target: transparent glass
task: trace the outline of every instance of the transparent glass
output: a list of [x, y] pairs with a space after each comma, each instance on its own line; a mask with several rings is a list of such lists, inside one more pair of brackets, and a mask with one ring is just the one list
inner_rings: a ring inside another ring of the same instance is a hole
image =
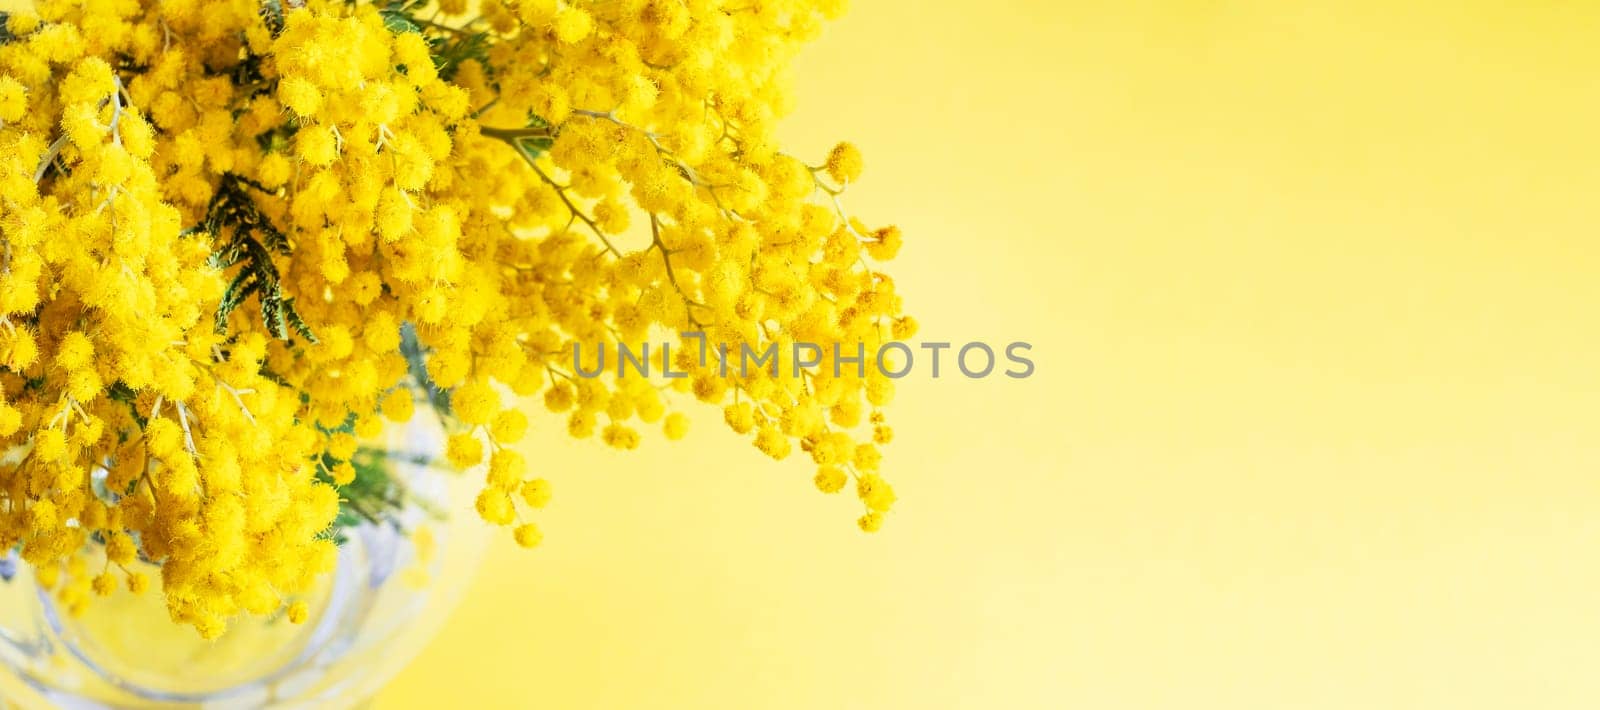
[[408, 425], [393, 428], [383, 445], [391, 452], [390, 472], [416, 500], [399, 515], [405, 529], [426, 528], [432, 544], [421, 543], [391, 526], [366, 523], [349, 530], [335, 569], [308, 598], [312, 612], [306, 623], [293, 625], [281, 616], [238, 618], [218, 640], [202, 640], [191, 628], [171, 623], [157, 589], [136, 596], [122, 590], [94, 602], [82, 616], [67, 617], [14, 558], [0, 561], [0, 631], [0, 700], [25, 708], [318, 708], [358, 707], [420, 650], [458, 601], [478, 565], [488, 540], [488, 526], [479, 524], [471, 506], [477, 487], [468, 477], [431, 463], [442, 458], [445, 431], [431, 412], [423, 407]]

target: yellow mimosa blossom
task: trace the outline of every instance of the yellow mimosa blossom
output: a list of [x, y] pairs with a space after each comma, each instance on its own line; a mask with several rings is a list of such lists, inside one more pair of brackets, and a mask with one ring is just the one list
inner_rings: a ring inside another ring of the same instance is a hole
[[[835, 493], [855, 478], [864, 531], [877, 531], [896, 496], [877, 470], [891, 433], [880, 411], [894, 396], [890, 379], [825, 358], [804, 372], [727, 373], [717, 354], [809, 341], [868, 351], [917, 332], [882, 264], [903, 247], [899, 228], [869, 225], [845, 211], [843, 192], [862, 177], [861, 151], [843, 142], [817, 162], [782, 153], [774, 134], [790, 99], [783, 79], [795, 54], [843, 4], [838, 0], [611, 2], [599, 0], [484, 0], [466, 21], [467, 2], [195, 2], [39, 0], [31, 12], [0, 16], [0, 428], [7, 456], [0, 468], [0, 549], [14, 548], [71, 611], [115, 590], [119, 574], [135, 594], [151, 583], [128, 565], [153, 561], [171, 619], [214, 637], [239, 613], [279, 613], [299, 624], [310, 614], [301, 596], [336, 563], [335, 520], [364, 483], [365, 442], [417, 415], [440, 416], [450, 428], [446, 456], [458, 468], [489, 463], [476, 511], [530, 548], [543, 536], [527, 516], [550, 501], [550, 486], [512, 446], [530, 427], [514, 397], [537, 397], [570, 435], [633, 450], [657, 424], [666, 440], [686, 436], [690, 418], [676, 407], [698, 400], [722, 410], [727, 425], [773, 459], [809, 454], [819, 490]], [[650, 352], [648, 378], [596, 355], [661, 335], [670, 338], [672, 353]], [[110, 565], [89, 569], [96, 546]]]

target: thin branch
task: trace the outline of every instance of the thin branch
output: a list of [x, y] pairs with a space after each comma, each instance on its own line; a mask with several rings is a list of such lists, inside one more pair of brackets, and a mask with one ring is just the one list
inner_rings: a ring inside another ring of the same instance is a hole
[[539, 178], [553, 189], [574, 217], [584, 222], [602, 242], [606, 250], [614, 256], [620, 258], [621, 254], [612, 243], [595, 221], [581, 211], [573, 202], [565, 192], [565, 188], [551, 178], [541, 169], [537, 165], [534, 159], [524, 152], [519, 150], [524, 159]]
[[703, 328], [703, 325], [694, 314], [693, 307], [705, 308], [705, 305], [689, 297], [677, 280], [670, 256], [671, 251], [662, 242], [660, 236], [659, 217], [651, 211], [650, 220], [652, 235], [652, 243], [651, 247], [660, 251], [669, 281], [685, 303], [687, 317], [691, 325], [697, 328]]

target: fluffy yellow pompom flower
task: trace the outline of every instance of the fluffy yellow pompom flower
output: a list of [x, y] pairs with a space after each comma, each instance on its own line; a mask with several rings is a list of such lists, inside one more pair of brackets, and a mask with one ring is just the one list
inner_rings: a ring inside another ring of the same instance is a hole
[[331, 471], [331, 477], [335, 484], [343, 486], [352, 483], [356, 478], [357, 473], [355, 467], [350, 462], [342, 462], [334, 466]]
[[459, 433], [449, 437], [447, 444], [447, 457], [453, 466], [460, 468], [467, 468], [478, 464], [482, 461], [483, 453], [483, 446], [481, 441], [474, 435], [470, 433]]
[[515, 528], [513, 532], [515, 541], [520, 547], [527, 548], [533, 548], [540, 544], [543, 538], [542, 533], [536, 525], [531, 523], [526, 523]]
[[22, 421], [22, 415], [20, 411], [6, 402], [0, 402], [0, 437], [8, 437], [14, 434], [20, 429]]
[[329, 166], [337, 156], [337, 139], [332, 128], [323, 126], [311, 126], [302, 129], [296, 136], [296, 150], [298, 157], [311, 166]]
[[545, 507], [551, 498], [550, 483], [546, 480], [541, 478], [527, 481], [523, 483], [520, 489], [520, 494], [525, 503], [531, 507], [536, 509]]
[[836, 493], [842, 490], [847, 482], [847, 478], [843, 470], [836, 466], [826, 465], [819, 467], [814, 479], [815, 486], [824, 493]]
[[663, 425], [663, 432], [666, 438], [670, 440], [681, 440], [687, 435], [690, 425], [690, 421], [688, 416], [680, 412], [675, 412], [668, 415], [665, 419]]
[[514, 490], [518, 485], [527, 465], [521, 454], [509, 449], [498, 449], [490, 456], [490, 464], [487, 480], [489, 486], [508, 491]]
[[919, 329], [919, 324], [915, 318], [910, 316], [903, 316], [894, 320], [892, 324], [892, 337], [897, 340], [905, 340], [914, 337]]
[[764, 453], [776, 460], [781, 460], [787, 457], [792, 451], [792, 445], [790, 441], [778, 428], [767, 426], [760, 429], [755, 441], [755, 446]]
[[333, 435], [330, 439], [326, 449], [327, 453], [335, 459], [348, 460], [355, 454], [358, 444], [355, 436], [349, 433], [342, 432]]
[[858, 148], [849, 142], [841, 142], [832, 149], [827, 157], [825, 168], [831, 178], [840, 183], [851, 183], [859, 179], [864, 169], [864, 164], [862, 156]]
[[497, 525], [508, 525], [513, 521], [515, 514], [514, 504], [509, 494], [501, 490], [488, 488], [480, 492], [475, 504], [476, 510], [484, 520]]
[[20, 372], [25, 370], [33, 364], [38, 355], [37, 345], [32, 333], [27, 328], [13, 328], [8, 332], [0, 333], [0, 364], [11, 370]]
[[266, 188], [276, 188], [287, 182], [293, 175], [294, 166], [282, 152], [272, 152], [263, 158], [258, 169], [258, 179]]
[[15, 36], [24, 36], [33, 34], [39, 26], [40, 20], [37, 14], [25, 7], [10, 14], [7, 24], [7, 30]]
[[126, 565], [132, 563], [137, 554], [133, 541], [126, 533], [118, 532], [107, 537], [106, 553], [109, 560], [118, 565]]
[[26, 89], [21, 83], [11, 76], [0, 76], [0, 121], [9, 123], [19, 121], [27, 111], [26, 96]]
[[34, 503], [27, 511], [27, 522], [30, 529], [35, 532], [47, 532], [53, 530], [60, 521], [55, 503], [48, 500], [41, 500]]
[[494, 417], [490, 432], [492, 437], [501, 444], [511, 444], [522, 440], [528, 428], [528, 421], [526, 415], [519, 410], [511, 409], [500, 412]]
[[380, 405], [383, 415], [391, 421], [401, 423], [409, 421], [413, 415], [415, 406], [414, 395], [409, 389], [401, 388], [393, 391], [384, 397]]
[[898, 253], [902, 245], [902, 232], [896, 227], [891, 226], [875, 231], [872, 236], [873, 240], [867, 243], [865, 247], [869, 255], [877, 261], [888, 261], [893, 259]]
[[375, 217], [378, 233], [385, 242], [397, 241], [411, 231], [413, 224], [413, 208], [400, 194], [387, 190], [380, 199]]
[[499, 405], [498, 396], [487, 382], [474, 380], [457, 387], [450, 400], [451, 412], [455, 417], [464, 423], [471, 425], [487, 424], [495, 414]]
[[322, 107], [322, 94], [315, 84], [303, 76], [299, 75], [290, 75], [278, 83], [278, 97], [282, 104], [300, 116], [305, 117], [315, 116]]
[[554, 29], [556, 37], [562, 42], [571, 44], [578, 42], [589, 36], [593, 29], [593, 21], [590, 15], [580, 8], [569, 6], [559, 11], [556, 16]]
[[40, 432], [35, 436], [33, 454], [42, 461], [49, 462], [60, 461], [67, 453], [66, 437], [61, 430], [52, 428]]
[[728, 406], [725, 410], [725, 421], [731, 429], [740, 434], [748, 433], [755, 426], [755, 416], [753, 407], [746, 401]]
[[637, 448], [640, 442], [640, 436], [637, 430], [617, 423], [607, 425], [602, 431], [602, 440], [608, 445], [614, 448], [628, 450]]
[[896, 500], [895, 494], [891, 486], [876, 474], [867, 474], [860, 477], [857, 482], [857, 495], [870, 510], [877, 512], [887, 512]]

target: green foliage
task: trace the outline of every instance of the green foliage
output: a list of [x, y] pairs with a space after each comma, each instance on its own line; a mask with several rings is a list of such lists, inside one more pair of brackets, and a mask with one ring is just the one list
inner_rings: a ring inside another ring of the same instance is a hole
[[469, 60], [476, 60], [489, 70], [488, 53], [491, 46], [491, 36], [486, 32], [457, 35], [451, 34], [430, 39], [436, 66], [441, 77], [447, 80], [453, 79], [462, 65]]
[[280, 0], [263, 0], [259, 12], [267, 28], [273, 37], [277, 37], [283, 30], [285, 26], [284, 11]]
[[551, 148], [554, 142], [554, 131], [548, 122], [541, 117], [530, 114], [526, 125], [519, 128], [498, 128], [484, 127], [480, 128], [482, 135], [500, 140], [524, 154], [525, 158], [532, 161]]
[[136, 393], [122, 381], [116, 381], [110, 387], [107, 393], [110, 399], [121, 403], [128, 407], [131, 415], [142, 430], [147, 425], [147, 419], [136, 405]]
[[293, 298], [285, 296], [274, 256], [288, 256], [291, 248], [287, 238], [256, 205], [250, 190], [269, 191], [258, 183], [230, 173], [224, 175], [217, 191], [208, 205], [204, 222], [185, 233], [204, 232], [214, 235], [216, 242], [210, 261], [213, 267], [225, 270], [237, 267], [220, 303], [215, 317], [217, 332], [226, 333], [229, 316], [252, 297], [259, 300], [261, 316], [269, 332], [281, 340], [291, 340], [291, 330], [313, 344], [319, 341], [294, 307]]
[[538, 157], [552, 147], [554, 143], [554, 130], [546, 120], [536, 115], [530, 115], [527, 129], [540, 132], [540, 135], [525, 136], [514, 142], [517, 149], [527, 154], [530, 159]]
[[407, 7], [416, 3], [395, 3], [379, 11], [387, 30], [394, 34], [421, 33], [421, 28], [407, 13]]
[[[341, 545], [347, 541], [347, 529], [365, 524], [401, 526], [394, 514], [405, 507], [405, 494], [395, 483], [388, 470], [396, 456], [381, 449], [362, 446], [349, 461], [355, 472], [354, 480], [340, 487], [341, 501], [340, 510], [331, 527], [323, 534]], [[319, 480], [329, 485], [335, 485], [328, 472], [339, 462], [324, 454], [318, 475]]]
[[381, 7], [380, 13], [388, 30], [394, 34], [413, 33], [423, 34], [427, 38], [437, 71], [441, 77], [447, 80], [453, 78], [463, 63], [473, 59], [483, 64], [486, 70], [493, 70], [488, 64], [488, 54], [493, 38], [489, 32], [470, 30], [471, 22], [466, 27], [443, 30], [436, 24], [419, 15], [428, 9], [430, 2], [415, 0], [394, 0]]
[[427, 371], [425, 361], [425, 350], [417, 336], [414, 326], [406, 322], [401, 329], [401, 352], [407, 362], [409, 373], [424, 393], [433, 409], [441, 416], [447, 416], [450, 412], [450, 397], [449, 392], [438, 387], [432, 380]]

